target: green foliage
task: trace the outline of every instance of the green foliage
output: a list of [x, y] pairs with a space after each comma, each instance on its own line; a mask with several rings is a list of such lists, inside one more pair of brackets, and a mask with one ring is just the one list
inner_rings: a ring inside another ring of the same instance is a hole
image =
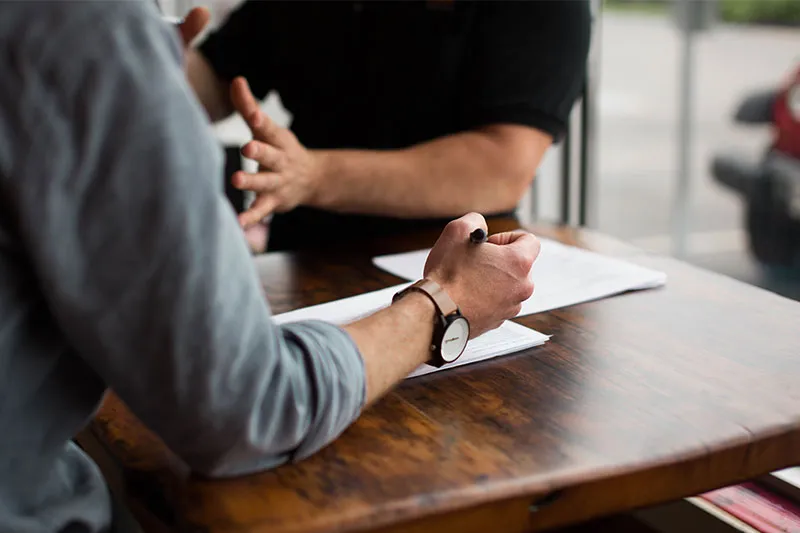
[[[717, 0], [719, 12], [719, 19], [724, 22], [747, 23], [761, 23], [791, 25], [800, 25], [800, 0]], [[659, 13], [668, 13], [670, 0], [604, 0], [605, 7], [616, 10]], [[709, 1], [707, 0], [688, 0], [692, 1]]]
[[721, 19], [725, 21], [751, 23], [756, 22], [786, 24], [800, 24], [800, 0], [719, 0]]

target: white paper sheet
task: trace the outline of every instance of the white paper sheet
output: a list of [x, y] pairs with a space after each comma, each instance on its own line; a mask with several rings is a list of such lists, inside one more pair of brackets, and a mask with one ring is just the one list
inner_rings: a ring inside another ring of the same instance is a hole
[[[410, 378], [469, 364], [516, 352], [544, 344], [550, 337], [537, 331], [512, 322], [506, 322], [499, 328], [470, 341], [461, 357], [454, 363], [438, 369], [428, 365], [422, 365], [408, 376]], [[370, 314], [389, 305], [393, 295], [410, 284], [406, 283], [352, 297], [300, 309], [274, 316], [275, 321], [280, 324], [313, 319], [322, 320], [340, 325], [348, 323]]]
[[[598, 299], [628, 291], [655, 288], [666, 284], [666, 274], [621, 260], [563, 244], [549, 239], [540, 238], [541, 252], [531, 272], [535, 287], [534, 295], [524, 303], [519, 316], [533, 314]], [[405, 253], [381, 256], [372, 259], [375, 265], [399, 277], [411, 280], [421, 279], [429, 249]]]

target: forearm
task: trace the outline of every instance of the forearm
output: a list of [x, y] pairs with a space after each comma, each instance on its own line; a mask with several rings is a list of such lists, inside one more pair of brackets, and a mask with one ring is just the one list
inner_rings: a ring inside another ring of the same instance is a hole
[[393, 386], [430, 358], [430, 347], [433, 334], [434, 305], [429, 298], [419, 293], [410, 293], [386, 309], [345, 327], [358, 348], [363, 360], [366, 377], [366, 403], [370, 404], [387, 392]]
[[402, 150], [384, 151], [335, 150], [317, 152], [320, 174], [318, 193], [310, 200], [314, 206], [340, 212], [351, 212], [412, 218], [457, 216], [469, 211], [492, 213], [513, 210], [531, 181], [542, 155], [550, 143], [549, 138], [540, 134], [530, 145], [517, 148], [510, 158], [505, 138], [486, 131], [467, 131], [421, 144]]
[[228, 84], [218, 78], [208, 62], [196, 49], [189, 49], [187, 53], [186, 62], [187, 78], [198, 99], [213, 123], [224, 119], [231, 115], [233, 111], [228, 88]]

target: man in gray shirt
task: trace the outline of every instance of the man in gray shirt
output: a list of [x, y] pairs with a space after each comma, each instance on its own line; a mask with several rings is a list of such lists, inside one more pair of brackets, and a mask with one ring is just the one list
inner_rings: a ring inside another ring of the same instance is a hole
[[[35, 2], [0, 3], [0, 197], [0, 532], [100, 532], [110, 528], [110, 497], [97, 466], [70, 441], [89, 420], [109, 387], [194, 470], [210, 476], [231, 476], [265, 469], [310, 455], [338, 436], [367, 406], [429, 357], [435, 309], [428, 297], [413, 292], [385, 310], [342, 328], [317, 321], [280, 326], [273, 322], [239, 226], [220, 189], [221, 154], [181, 69], [181, 43], [148, 2]], [[470, 230], [486, 225], [480, 215], [471, 214], [449, 224], [436, 244], [425, 275], [439, 283], [460, 307], [476, 336], [513, 316], [533, 289], [527, 275], [539, 250], [535, 237], [523, 232], [495, 235], [481, 246], [467, 244]]]

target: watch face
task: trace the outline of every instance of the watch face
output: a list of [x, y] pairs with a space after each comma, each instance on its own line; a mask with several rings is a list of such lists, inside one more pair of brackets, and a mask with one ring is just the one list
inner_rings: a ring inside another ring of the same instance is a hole
[[442, 342], [441, 353], [442, 357], [447, 363], [455, 361], [463, 352], [467, 344], [469, 337], [469, 323], [464, 317], [458, 317], [448, 324], [445, 330]]

